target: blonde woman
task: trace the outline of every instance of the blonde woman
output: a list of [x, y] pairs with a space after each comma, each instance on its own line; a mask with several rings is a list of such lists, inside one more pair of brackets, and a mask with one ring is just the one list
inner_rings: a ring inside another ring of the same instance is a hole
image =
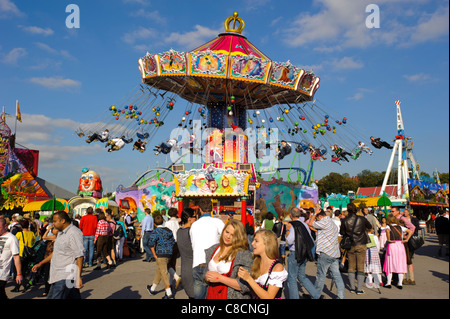
[[254, 261], [251, 270], [251, 275], [245, 268], [239, 268], [238, 277], [246, 281], [250, 286], [257, 298], [262, 299], [281, 299], [283, 282], [286, 281], [288, 274], [279, 260], [279, 252], [276, 235], [272, 231], [266, 230], [261, 230], [256, 233], [252, 244], [254, 257]]
[[206, 299], [251, 299], [250, 289], [246, 283], [237, 277], [238, 270], [241, 268], [249, 270], [252, 264], [252, 255], [248, 248], [248, 242], [245, 228], [242, 222], [233, 219], [228, 222], [224, 228], [220, 237], [219, 244], [213, 245], [209, 249], [205, 250], [205, 254], [208, 270], [205, 275], [205, 279], [209, 284]]

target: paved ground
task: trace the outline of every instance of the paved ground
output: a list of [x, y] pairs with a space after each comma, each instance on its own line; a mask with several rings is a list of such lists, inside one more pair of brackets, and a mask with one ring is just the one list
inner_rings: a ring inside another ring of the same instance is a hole
[[[155, 275], [156, 263], [142, 262], [143, 256], [137, 256], [134, 258], [126, 259], [114, 269], [108, 270], [103, 266], [103, 270], [95, 271], [91, 268], [85, 269], [83, 277], [84, 287], [81, 291], [82, 299], [161, 299], [164, 295], [162, 282], [158, 288], [159, 293], [151, 297], [146, 290], [146, 285], [151, 283]], [[416, 286], [405, 286], [401, 291], [393, 286], [392, 289], [380, 288], [381, 293], [376, 290], [364, 288], [365, 295], [355, 295], [346, 290], [346, 299], [449, 299], [449, 256], [439, 257], [437, 236], [433, 234], [427, 234], [425, 245], [417, 250], [413, 260], [415, 273]], [[43, 285], [33, 287], [25, 293], [20, 292], [16, 293], [11, 292], [13, 286], [11, 280], [5, 288], [10, 299], [43, 299], [38, 297], [43, 291]], [[336, 287], [334, 286], [329, 290], [331, 286], [331, 279], [326, 279], [324, 293], [325, 299], [331, 299], [335, 297]], [[309, 262], [306, 271], [310, 279], [314, 282], [316, 271], [315, 263]], [[179, 289], [175, 294], [176, 299], [188, 299], [183, 289]], [[348, 289], [347, 273], [343, 273], [343, 277]], [[178, 260], [178, 273], [180, 273], [180, 264]]]

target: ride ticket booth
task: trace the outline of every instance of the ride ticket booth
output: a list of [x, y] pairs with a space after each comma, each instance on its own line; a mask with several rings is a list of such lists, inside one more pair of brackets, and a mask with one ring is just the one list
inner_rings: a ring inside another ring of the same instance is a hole
[[216, 203], [213, 203], [213, 208], [218, 216], [220, 211], [241, 211], [241, 220], [244, 225], [246, 224], [247, 206], [248, 200], [254, 200], [254, 196], [249, 191], [250, 180], [252, 176], [248, 172], [239, 170], [224, 166], [220, 167], [216, 164], [204, 164], [202, 169], [193, 169], [184, 173], [177, 174], [174, 179], [176, 194], [178, 202], [179, 217], [184, 207], [196, 207], [196, 199], [203, 197], [211, 198]]

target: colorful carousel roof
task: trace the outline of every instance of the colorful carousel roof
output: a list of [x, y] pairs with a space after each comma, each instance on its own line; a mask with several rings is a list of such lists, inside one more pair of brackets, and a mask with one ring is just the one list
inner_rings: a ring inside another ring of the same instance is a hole
[[152, 87], [166, 91], [174, 92], [190, 102], [206, 105], [217, 102], [229, 103], [232, 95], [236, 104], [249, 109], [263, 109], [279, 104], [299, 103], [312, 100], [315, 93], [319, 86], [320, 78], [313, 73], [294, 66], [289, 62], [276, 62], [271, 60], [241, 34], [245, 23], [236, 13], [225, 20], [225, 33], [220, 34], [214, 39], [189, 52], [179, 52], [172, 50], [159, 54], [149, 54], [138, 60], [142, 81]]

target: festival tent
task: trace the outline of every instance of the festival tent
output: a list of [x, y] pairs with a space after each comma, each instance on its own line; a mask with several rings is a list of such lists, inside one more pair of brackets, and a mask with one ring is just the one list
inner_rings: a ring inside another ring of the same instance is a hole
[[[367, 197], [379, 196], [382, 187], [380, 186], [376, 186], [374, 187], [359, 187], [356, 193], [356, 196], [369, 196]], [[393, 196], [395, 197], [397, 193], [397, 185], [387, 185], [384, 191], [388, 197]]]
[[31, 202], [24, 206], [23, 208], [23, 212], [40, 211], [55, 211], [62, 210], [68, 212], [69, 208], [68, 202], [64, 199], [56, 198], [55, 200], [37, 201]]
[[35, 150], [16, 148], [11, 143], [11, 131], [5, 121], [0, 121], [0, 184], [1, 188], [0, 205], [0, 209], [6, 209], [10, 210], [23, 207], [30, 202], [48, 200], [55, 198], [69, 199], [77, 194], [66, 190], [37, 176], [38, 172], [39, 151]]

